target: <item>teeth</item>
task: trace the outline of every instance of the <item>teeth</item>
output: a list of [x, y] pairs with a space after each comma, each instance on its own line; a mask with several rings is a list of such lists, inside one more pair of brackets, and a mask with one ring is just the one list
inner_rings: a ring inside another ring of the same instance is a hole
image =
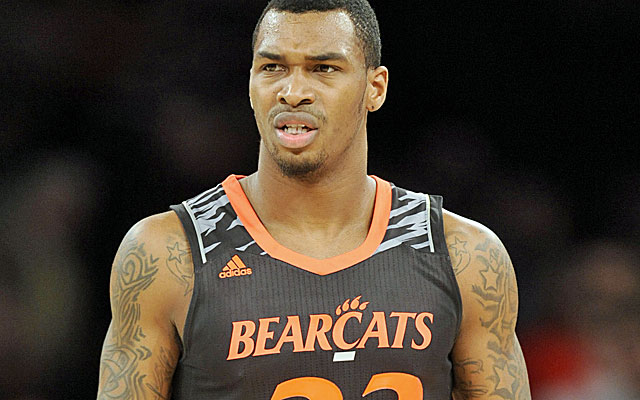
[[304, 125], [296, 124], [294, 125], [288, 125], [283, 128], [284, 132], [288, 134], [295, 135], [305, 133], [309, 131], [309, 128]]

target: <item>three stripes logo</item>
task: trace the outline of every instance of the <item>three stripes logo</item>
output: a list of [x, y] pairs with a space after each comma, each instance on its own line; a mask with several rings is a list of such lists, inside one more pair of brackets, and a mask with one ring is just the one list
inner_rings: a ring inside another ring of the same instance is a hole
[[234, 255], [230, 261], [224, 266], [222, 270], [219, 274], [219, 278], [224, 279], [234, 277], [244, 276], [252, 274], [252, 269], [246, 266], [243, 262], [238, 255]]

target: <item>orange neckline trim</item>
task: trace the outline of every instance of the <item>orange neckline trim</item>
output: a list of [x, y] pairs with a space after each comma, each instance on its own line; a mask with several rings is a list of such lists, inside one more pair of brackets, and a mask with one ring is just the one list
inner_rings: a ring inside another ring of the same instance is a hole
[[231, 175], [223, 181], [222, 185], [233, 208], [244, 226], [258, 245], [272, 257], [290, 264], [296, 267], [318, 275], [328, 275], [348, 268], [372, 256], [383, 240], [388, 225], [392, 199], [391, 187], [389, 183], [375, 176], [371, 176], [376, 182], [376, 194], [371, 225], [367, 236], [362, 244], [356, 248], [346, 253], [326, 259], [318, 259], [301, 254], [287, 248], [276, 241], [269, 233], [260, 220], [245, 194], [238, 180], [245, 176]]

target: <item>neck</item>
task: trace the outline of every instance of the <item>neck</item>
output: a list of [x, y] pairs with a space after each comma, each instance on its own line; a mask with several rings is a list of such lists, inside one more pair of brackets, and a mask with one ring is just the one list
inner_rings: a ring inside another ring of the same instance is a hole
[[[268, 230], [277, 229], [284, 226], [292, 230], [303, 232], [323, 230], [329, 235], [345, 226], [352, 226], [356, 224], [362, 224], [368, 227], [372, 216], [376, 186], [375, 181], [366, 175], [366, 150], [362, 159], [356, 160], [349, 165], [342, 165], [317, 175], [312, 180], [295, 178], [284, 176], [266, 150], [261, 145], [261, 150], [258, 171], [240, 182], [254, 209]], [[352, 156], [345, 158], [354, 160]]]

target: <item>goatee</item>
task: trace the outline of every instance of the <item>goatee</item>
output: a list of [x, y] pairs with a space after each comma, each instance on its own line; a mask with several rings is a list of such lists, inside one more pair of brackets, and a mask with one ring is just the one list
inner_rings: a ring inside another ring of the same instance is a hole
[[309, 182], [314, 181], [321, 171], [327, 156], [326, 152], [322, 152], [316, 155], [313, 159], [295, 160], [288, 158], [281, 157], [277, 150], [275, 152], [271, 152], [271, 155], [278, 166], [283, 176]]

